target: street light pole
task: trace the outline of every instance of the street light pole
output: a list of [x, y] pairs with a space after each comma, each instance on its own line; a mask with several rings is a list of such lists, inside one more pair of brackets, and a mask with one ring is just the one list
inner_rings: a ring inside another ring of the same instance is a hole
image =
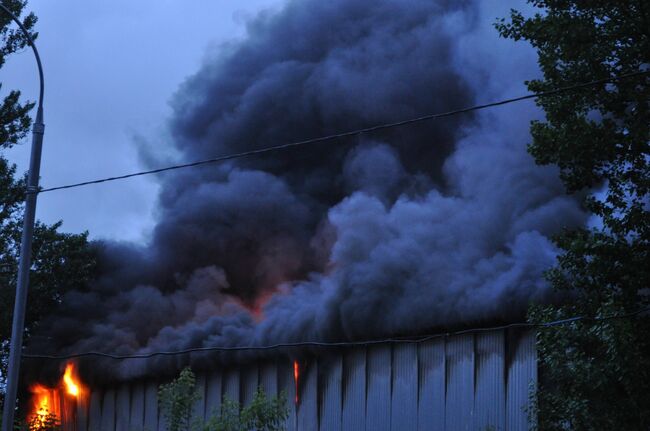
[[31, 264], [31, 252], [40, 169], [43, 136], [44, 132], [43, 113], [44, 81], [40, 56], [30, 34], [17, 17], [6, 7], [0, 3], [0, 8], [10, 16], [16, 22], [26, 38], [34, 53], [36, 59], [40, 81], [39, 99], [36, 118], [32, 128], [32, 143], [25, 201], [25, 209], [21, 241], [19, 266], [13, 318], [7, 381], [2, 421], [2, 431], [13, 431], [15, 405], [17, 394], [23, 339], [25, 314], [29, 281], [29, 272]]

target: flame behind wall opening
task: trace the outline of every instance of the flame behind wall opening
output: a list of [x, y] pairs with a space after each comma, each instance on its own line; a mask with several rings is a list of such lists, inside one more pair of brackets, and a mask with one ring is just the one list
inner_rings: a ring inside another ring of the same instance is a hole
[[30, 387], [31, 397], [31, 404], [26, 418], [29, 425], [30, 430], [44, 429], [53, 420], [59, 423], [67, 423], [71, 422], [78, 406], [86, 404], [89, 392], [87, 388], [82, 383], [77, 373], [76, 366], [72, 363], [67, 363], [62, 377], [58, 385], [54, 387], [49, 387], [39, 383], [35, 383]]
[[298, 361], [294, 360], [293, 363], [294, 380], [295, 386], [295, 394], [294, 403], [297, 404], [299, 403], [299, 383], [300, 367]]

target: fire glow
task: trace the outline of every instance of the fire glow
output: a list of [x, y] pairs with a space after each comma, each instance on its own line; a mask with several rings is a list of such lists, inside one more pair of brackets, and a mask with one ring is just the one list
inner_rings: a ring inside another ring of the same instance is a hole
[[294, 378], [295, 386], [295, 397], [294, 401], [297, 405], [299, 402], [299, 365], [298, 361], [293, 360], [293, 365]]
[[38, 429], [44, 427], [49, 420], [55, 419], [59, 422], [64, 422], [73, 417], [78, 404], [85, 404], [88, 392], [76, 372], [76, 369], [73, 363], [67, 363], [60, 383], [55, 387], [48, 387], [38, 382], [30, 387], [31, 397], [31, 406], [27, 417], [28, 423], [32, 424], [29, 429]]

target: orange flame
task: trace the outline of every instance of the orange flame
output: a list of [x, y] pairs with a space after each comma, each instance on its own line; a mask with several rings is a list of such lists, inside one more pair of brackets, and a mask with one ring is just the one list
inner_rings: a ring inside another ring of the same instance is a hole
[[57, 421], [67, 422], [72, 421], [78, 404], [86, 402], [88, 391], [82, 383], [77, 374], [73, 363], [67, 363], [61, 381], [57, 387], [51, 388], [38, 383], [31, 386], [30, 391], [32, 394], [32, 404], [27, 417], [28, 422], [32, 425], [30, 429], [40, 429], [53, 414]]
[[295, 401], [294, 399], [295, 404], [298, 404], [299, 400], [299, 362], [294, 360], [293, 363], [294, 378], [295, 386]]
[[73, 375], [74, 371], [74, 366], [72, 363], [68, 363], [66, 366], [63, 378], [63, 380], [67, 393], [75, 397], [78, 397], [80, 393], [80, 388]]
[[60, 404], [57, 391], [58, 390], [46, 387], [40, 384], [35, 384], [29, 389], [32, 393], [32, 405], [31, 412], [28, 416], [29, 422], [35, 425], [35, 428], [38, 428], [38, 424], [44, 424], [49, 414], [61, 417]]

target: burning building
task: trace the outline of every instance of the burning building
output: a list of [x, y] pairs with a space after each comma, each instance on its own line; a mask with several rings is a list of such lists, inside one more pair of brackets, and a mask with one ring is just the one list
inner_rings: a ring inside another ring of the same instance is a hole
[[[218, 411], [224, 397], [247, 404], [259, 386], [268, 394], [288, 393], [291, 402], [286, 426], [288, 430], [497, 430], [527, 431], [531, 425], [530, 392], [537, 380], [534, 336], [529, 331], [496, 329], [450, 336], [434, 337], [426, 340], [382, 342], [354, 346], [318, 349], [300, 360], [292, 360], [282, 355], [225, 367], [217, 366], [198, 372], [199, 399], [194, 406], [194, 418], [203, 419]], [[53, 398], [44, 398], [41, 392], [35, 392], [35, 415], [43, 415], [43, 410], [62, 412], [63, 430], [92, 431], [166, 430], [166, 424], [158, 408], [157, 391], [160, 381], [150, 378], [85, 390], [79, 382], [70, 391], [69, 365], [63, 378], [64, 384]], [[57, 397], [65, 397], [56, 404]]]
[[50, 387], [40, 383], [36, 383], [30, 386], [30, 404], [26, 414], [26, 421], [30, 429], [51, 429], [52, 426], [60, 424], [70, 430], [70, 424], [77, 424], [87, 408], [90, 392], [81, 381], [73, 362], [68, 362], [65, 367], [63, 374], [57, 386]]
[[[61, 310], [32, 337], [29, 352], [62, 355], [91, 351], [136, 355], [195, 348], [257, 346], [310, 341], [345, 342], [438, 332], [521, 321], [529, 304], [553, 299], [542, 273], [554, 265], [557, 249], [549, 238], [563, 228], [584, 225], [588, 219], [575, 198], [566, 195], [554, 169], [537, 166], [526, 151], [529, 120], [540, 115], [532, 105], [508, 105], [492, 111], [465, 114], [249, 158], [161, 174], [157, 221], [147, 244], [96, 243], [101, 272], [88, 290], [66, 294]], [[174, 157], [181, 163], [251, 150], [468, 106], [525, 91], [522, 82], [538, 74], [532, 50], [515, 50], [492, 29], [494, 17], [507, 15], [508, 2], [458, 1], [343, 0], [325, 1], [289, 1], [281, 10], [262, 14], [248, 23], [248, 36], [209, 55], [204, 65], [176, 93], [165, 140], [173, 143]], [[483, 424], [488, 401], [497, 425], [516, 430], [525, 416], [520, 401], [534, 377], [534, 351], [530, 337], [495, 331], [493, 340], [483, 333], [423, 344], [394, 344], [320, 353], [304, 363], [302, 394], [295, 411], [298, 429], [342, 421], [357, 421], [363, 411], [365, 424], [413, 424], [416, 418]], [[118, 361], [94, 357], [78, 363], [81, 374], [92, 381], [87, 427], [106, 429], [129, 422], [154, 424], [150, 386], [188, 364], [204, 372], [206, 406], [221, 392], [246, 400], [254, 381], [295, 392], [293, 360], [283, 355], [259, 357], [243, 352], [223, 362], [209, 355], [157, 356], [141, 360]], [[153, 166], [164, 165], [160, 149], [143, 143], [142, 153]], [[52, 371], [45, 365], [32, 373], [35, 380]], [[214, 377], [221, 387], [207, 383]]]

